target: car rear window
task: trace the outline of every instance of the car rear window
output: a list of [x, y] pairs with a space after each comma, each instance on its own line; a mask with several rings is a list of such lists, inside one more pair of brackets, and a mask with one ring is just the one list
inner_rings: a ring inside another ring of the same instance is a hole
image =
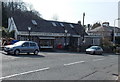
[[31, 45], [32, 47], [37, 45], [34, 43], [30, 43], [30, 47]]
[[92, 46], [91, 49], [101, 49], [101, 47], [96, 46]]

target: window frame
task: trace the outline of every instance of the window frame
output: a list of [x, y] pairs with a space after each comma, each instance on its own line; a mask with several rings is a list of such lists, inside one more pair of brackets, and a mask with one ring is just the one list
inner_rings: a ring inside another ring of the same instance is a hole
[[52, 22], [52, 25], [56, 27], [58, 25], [54, 22]]
[[[36, 43], [30, 43], [30, 48], [31, 47], [36, 47], [37, 46]], [[31, 44], [36, 44], [34, 46], [32, 45]]]
[[[22, 44], [22, 47], [29, 47], [30, 45], [30, 43], [28, 42], [26, 42]], [[25, 46], [25, 43], [28, 43], [28, 46]]]

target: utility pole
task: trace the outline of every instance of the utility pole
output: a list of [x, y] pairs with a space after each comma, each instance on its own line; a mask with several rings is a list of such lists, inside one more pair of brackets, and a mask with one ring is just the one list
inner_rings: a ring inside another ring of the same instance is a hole
[[[83, 29], [85, 29], [84, 27], [84, 23], [85, 15], [85, 11], [83, 14]], [[83, 39], [82, 39], [84, 42], [84, 34], [85, 30], [84, 30], [82, 35]]]
[[84, 28], [84, 23], [85, 15], [85, 11], [83, 14], [83, 26]]
[[29, 37], [28, 35], [29, 38], [29, 42], [30, 40], [30, 35], [31, 27], [28, 27]]
[[68, 31], [66, 29], [65, 31], [65, 47], [64, 45], [65, 49], [67, 45], [67, 35]]

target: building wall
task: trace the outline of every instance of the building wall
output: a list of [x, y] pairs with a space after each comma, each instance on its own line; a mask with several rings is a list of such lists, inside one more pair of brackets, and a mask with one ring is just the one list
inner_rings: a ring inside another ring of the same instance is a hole
[[98, 32], [91, 32], [87, 34], [97, 36], [107, 37], [110, 37], [112, 32], [113, 31], [105, 31], [101, 32], [97, 31]]
[[[118, 3], [118, 18], [120, 18], [120, 0]], [[118, 22], [118, 26], [120, 29], [120, 19]]]
[[95, 37], [91, 36], [87, 36], [86, 35], [84, 44], [85, 46], [96, 45], [101, 45], [101, 37], [96, 37], [98, 36]]

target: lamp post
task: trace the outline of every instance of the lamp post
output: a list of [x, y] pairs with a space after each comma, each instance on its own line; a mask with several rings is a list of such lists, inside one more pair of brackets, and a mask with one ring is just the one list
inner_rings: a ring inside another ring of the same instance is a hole
[[67, 35], [68, 31], [66, 29], [65, 32], [65, 48], [67, 44]]
[[120, 20], [120, 18], [118, 18], [114, 20], [114, 34], [113, 39], [113, 43], [115, 43], [115, 31], [116, 33], [115, 28], [116, 20]]
[[84, 41], [84, 37], [85, 27], [84, 23], [85, 17], [85, 11], [83, 14], [83, 26], [84, 32], [83, 30], [82, 39], [83, 37], [82, 41]]
[[29, 42], [30, 40], [30, 35], [31, 27], [28, 27], [29, 34], [28, 38], [29, 36]]
[[84, 28], [84, 23], [85, 15], [85, 11], [83, 14], [83, 26]]

